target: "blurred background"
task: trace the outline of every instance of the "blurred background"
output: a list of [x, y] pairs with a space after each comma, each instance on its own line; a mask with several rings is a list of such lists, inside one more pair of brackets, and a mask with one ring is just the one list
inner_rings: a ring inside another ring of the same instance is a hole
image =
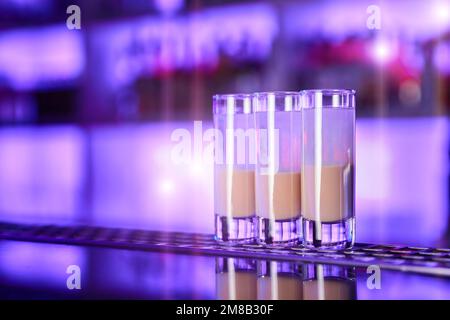
[[[448, 246], [450, 218], [449, 201], [450, 22], [450, 4], [448, 0], [347, 1], [323, 0], [316, 1], [150, 0], [1, 0], [0, 5], [0, 222], [53, 223], [68, 225], [90, 225], [208, 233], [213, 233], [213, 187], [212, 166], [196, 156], [184, 163], [173, 163], [171, 155], [174, 145], [173, 132], [180, 128], [201, 141], [192, 145], [193, 154], [202, 154], [207, 147], [203, 134], [212, 125], [211, 98], [214, 93], [244, 92], [317, 88], [351, 88], [357, 91], [357, 142], [356, 189], [357, 241], [416, 245]], [[80, 29], [71, 29], [73, 12], [67, 8], [76, 4], [80, 10]]]

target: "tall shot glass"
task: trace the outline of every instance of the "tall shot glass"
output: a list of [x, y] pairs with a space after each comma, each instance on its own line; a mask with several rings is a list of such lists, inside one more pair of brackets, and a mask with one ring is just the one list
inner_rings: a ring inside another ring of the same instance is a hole
[[301, 113], [298, 92], [265, 92], [253, 94], [253, 106], [255, 121], [257, 155], [256, 170], [256, 209], [259, 226], [259, 241], [263, 243], [292, 244], [298, 242], [301, 235], [300, 219], [301, 215], [301, 195], [300, 191], [301, 183]]
[[255, 238], [256, 223], [255, 212], [255, 193], [254, 189], [255, 163], [254, 125], [251, 102], [251, 95], [245, 94], [228, 94], [224, 95], [214, 95], [213, 100], [213, 109], [215, 133], [214, 193], [215, 227], [215, 239], [232, 244], [237, 243], [254, 242]]
[[351, 90], [309, 90], [301, 91], [303, 141], [302, 146], [302, 177], [301, 181], [303, 244], [307, 247], [336, 249], [337, 250], [353, 246], [355, 237], [355, 200], [354, 196], [355, 182], [355, 91]]

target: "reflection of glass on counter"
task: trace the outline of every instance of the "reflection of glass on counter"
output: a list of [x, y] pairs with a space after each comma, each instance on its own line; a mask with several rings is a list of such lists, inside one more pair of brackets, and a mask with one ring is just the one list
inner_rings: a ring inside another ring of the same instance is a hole
[[302, 280], [301, 271], [301, 266], [294, 263], [262, 260], [258, 262], [257, 296], [259, 300], [302, 300], [303, 298]]
[[221, 257], [216, 259], [216, 298], [222, 300], [255, 300], [257, 297], [257, 287], [256, 264], [254, 260], [241, 258], [223, 258]]
[[303, 298], [306, 300], [353, 300], [357, 298], [356, 291], [355, 268], [332, 265], [310, 264], [305, 264], [303, 271]]

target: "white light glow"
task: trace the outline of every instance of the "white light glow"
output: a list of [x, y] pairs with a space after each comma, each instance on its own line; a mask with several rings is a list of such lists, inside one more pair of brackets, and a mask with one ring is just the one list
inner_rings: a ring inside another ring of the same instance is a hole
[[189, 172], [192, 174], [190, 175], [199, 176], [204, 172], [208, 170], [205, 170], [205, 169], [200, 161], [199, 161], [192, 163], [189, 167]]
[[450, 6], [447, 2], [442, 1], [436, 2], [433, 7], [433, 17], [438, 21], [446, 24], [450, 23]]
[[395, 54], [395, 47], [393, 43], [385, 39], [379, 39], [374, 42], [372, 50], [373, 53], [372, 53], [375, 60], [380, 63], [386, 63], [393, 59], [393, 58]]
[[169, 194], [173, 193], [174, 189], [174, 185], [173, 181], [169, 179], [165, 179], [160, 182], [160, 192], [164, 194]]

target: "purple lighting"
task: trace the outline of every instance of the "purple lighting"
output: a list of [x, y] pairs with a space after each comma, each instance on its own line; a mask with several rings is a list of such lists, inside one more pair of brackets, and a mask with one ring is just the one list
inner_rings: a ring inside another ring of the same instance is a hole
[[62, 291], [67, 290], [66, 283], [67, 277], [66, 270], [69, 265], [77, 265], [83, 270], [86, 264], [85, 249], [78, 247], [71, 247], [58, 245], [29, 243], [9, 241], [2, 241], [0, 244], [0, 282], [4, 283], [14, 279], [15, 285], [20, 285], [26, 287], [50, 288]]
[[365, 300], [397, 300], [400, 298], [406, 300], [428, 300], [439, 299], [446, 300], [450, 299], [450, 292], [449, 288], [450, 282], [446, 279], [435, 277], [429, 277], [412, 274], [401, 273], [385, 270], [382, 273], [381, 286], [381, 290], [370, 290], [367, 286], [367, 273], [362, 270], [357, 276], [357, 287], [358, 299]]
[[[85, 136], [80, 129], [71, 127], [0, 130], [0, 219], [4, 221], [31, 220], [43, 223], [58, 221], [66, 223], [82, 221], [96, 225], [170, 231], [213, 233], [213, 165], [193, 156], [193, 162], [174, 164], [171, 153], [174, 145], [171, 136], [174, 130], [182, 128], [193, 134], [193, 122], [174, 123], [94, 128]], [[397, 243], [417, 245], [433, 245], [445, 232], [447, 225], [448, 130], [448, 118], [424, 118], [420, 119], [357, 119], [356, 214], [358, 223], [357, 242]], [[88, 136], [91, 150], [87, 159], [85, 154]], [[211, 124], [203, 124], [203, 132], [209, 128]], [[202, 153], [207, 146], [205, 141]]]
[[7, 214], [15, 221], [28, 219], [67, 222], [71, 222], [80, 208], [80, 194], [82, 190], [84, 178], [84, 142], [82, 134], [79, 130], [71, 127], [52, 127], [39, 129], [25, 128], [12, 128], [0, 130], [0, 213]]
[[438, 36], [446, 31], [450, 23], [449, 14], [449, 2], [445, 0], [430, 0], [426, 1], [420, 0], [377, 1], [367, 0], [347, 0], [345, 1], [323, 1], [317, 2], [313, 1], [292, 5], [287, 12], [286, 24], [289, 34], [293, 37], [309, 38], [311, 34], [317, 34], [337, 40], [341, 39], [349, 34], [363, 34], [369, 32], [366, 26], [367, 15], [363, 14], [370, 5], [378, 5], [381, 13], [381, 32], [387, 31], [391, 34], [401, 35], [411, 37], [416, 37], [423, 40]]
[[47, 27], [35, 30], [31, 29], [27, 30], [13, 31], [4, 32], [0, 33], [0, 77], [6, 78], [7, 82], [12, 88], [19, 89], [27, 89], [49, 85], [54, 85], [57, 81], [66, 80], [73, 80], [80, 75], [83, 69], [84, 65], [83, 47], [81, 39], [81, 34], [77, 32], [68, 32], [64, 25], [62, 26]]
[[161, 12], [168, 15], [172, 14], [181, 9], [184, 5], [184, 0], [153, 0], [155, 7]]
[[449, 124], [446, 118], [405, 119], [375, 120], [361, 119], [357, 121], [357, 161], [356, 184], [357, 193], [356, 210], [358, 225], [357, 240], [361, 242], [367, 241], [385, 243], [389, 242], [394, 243], [431, 245], [443, 235], [447, 226], [447, 208], [448, 204], [447, 191], [448, 164]]
[[99, 129], [93, 135], [93, 144], [94, 148], [93, 161], [94, 174], [93, 181], [93, 218], [96, 223], [116, 226], [141, 227], [162, 230], [173, 230], [189, 232], [212, 232], [212, 224], [208, 218], [213, 209], [213, 193], [212, 166], [195, 162], [188, 164], [175, 165], [172, 161], [171, 154], [173, 143], [170, 139], [173, 130], [184, 127], [188, 128], [192, 127], [192, 123], [174, 123], [169, 125], [152, 125], [136, 127]]
[[157, 17], [133, 19], [125, 22], [107, 23], [96, 26], [92, 31], [95, 42], [96, 49], [103, 54], [102, 63], [98, 65], [99, 73], [105, 76], [100, 80], [107, 86], [113, 88], [118, 85], [131, 83], [139, 74], [152, 75], [171, 70], [188, 70], [198, 66], [209, 68], [215, 68], [218, 64], [222, 53], [237, 60], [260, 60], [268, 57], [272, 49], [272, 44], [278, 32], [278, 26], [275, 12], [271, 6], [264, 4], [244, 4], [240, 5], [211, 8], [190, 14], [186, 17], [161, 18]]

